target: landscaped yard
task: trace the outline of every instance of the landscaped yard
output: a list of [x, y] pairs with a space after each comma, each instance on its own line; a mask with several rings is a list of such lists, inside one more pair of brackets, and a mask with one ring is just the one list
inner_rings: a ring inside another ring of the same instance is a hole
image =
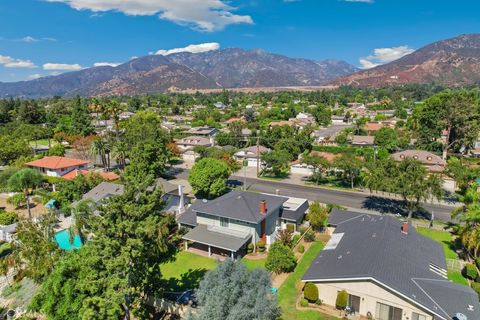
[[253, 270], [259, 268], [265, 268], [266, 257], [265, 259], [253, 260], [244, 258], [241, 260], [245, 263], [246, 267], [250, 270]]
[[217, 260], [210, 258], [201, 256], [190, 252], [180, 251], [176, 256], [176, 260], [171, 262], [166, 263], [161, 266], [162, 279], [163, 277], [167, 282], [165, 291], [181, 291], [198, 287], [198, 286], [204, 275], [209, 270], [214, 269], [217, 265]]
[[[423, 227], [418, 227], [417, 232], [435, 241], [439, 242], [443, 246], [446, 259], [459, 260], [458, 254], [456, 253], [455, 248], [454, 239], [450, 232], [447, 231], [435, 230]], [[468, 285], [467, 279], [465, 279], [460, 271], [452, 270], [448, 270], [448, 279], [456, 283], [464, 285]]]
[[295, 270], [286, 280], [279, 290], [279, 303], [282, 310], [282, 319], [289, 320], [332, 320], [336, 318], [326, 315], [316, 311], [301, 311], [296, 309], [296, 301], [301, 291], [303, 285], [299, 282], [320, 251], [323, 249], [324, 245], [322, 242], [315, 242], [304, 255], [297, 266]]

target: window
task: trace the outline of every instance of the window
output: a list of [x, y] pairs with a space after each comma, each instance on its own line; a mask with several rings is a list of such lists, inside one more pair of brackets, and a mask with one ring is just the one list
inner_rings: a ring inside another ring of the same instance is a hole
[[414, 312], [412, 312], [412, 320], [426, 320], [426, 316], [424, 315], [419, 314]]
[[376, 314], [375, 319], [380, 320], [401, 320], [402, 318], [402, 309], [396, 308], [385, 304], [379, 303], [377, 301], [376, 308]]
[[228, 218], [224, 218], [220, 217], [220, 226], [225, 227], [229, 227], [229, 220]]

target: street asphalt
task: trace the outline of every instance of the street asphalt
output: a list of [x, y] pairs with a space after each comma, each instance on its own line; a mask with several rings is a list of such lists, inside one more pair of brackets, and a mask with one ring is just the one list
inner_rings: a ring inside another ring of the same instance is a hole
[[[390, 197], [384, 196], [380, 193], [377, 195], [359, 191], [347, 191], [295, 184], [274, 181], [261, 179], [246, 178], [246, 184], [247, 190], [273, 194], [277, 193], [281, 195], [293, 197], [304, 198], [313, 201], [318, 201], [322, 203], [326, 203], [340, 205], [352, 209], [367, 210], [373, 213], [394, 214], [406, 215], [407, 214], [402, 201]], [[431, 219], [432, 212], [435, 220], [447, 222], [452, 222], [451, 213], [455, 205], [424, 203], [422, 206], [423, 210], [416, 212], [415, 216], [419, 218]], [[243, 186], [244, 177], [233, 176], [229, 179], [228, 184], [233, 187], [239, 187]], [[188, 179], [188, 169], [181, 169], [174, 173], [177, 178]]]

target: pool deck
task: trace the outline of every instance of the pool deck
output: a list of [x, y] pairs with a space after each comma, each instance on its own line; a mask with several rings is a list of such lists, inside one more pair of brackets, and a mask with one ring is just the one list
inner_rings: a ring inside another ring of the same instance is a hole
[[67, 229], [69, 229], [73, 224], [73, 217], [71, 216], [67, 217], [61, 216], [59, 216], [59, 219], [55, 227], [55, 232], [61, 231]]

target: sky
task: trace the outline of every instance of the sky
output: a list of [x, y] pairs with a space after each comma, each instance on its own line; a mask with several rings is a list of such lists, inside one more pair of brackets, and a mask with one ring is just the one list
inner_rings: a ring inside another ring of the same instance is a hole
[[480, 33], [480, 0], [233, 0], [0, 0], [0, 82], [20, 81], [77, 70], [98, 65], [115, 65], [148, 54], [166, 54], [182, 51], [198, 52], [233, 47], [247, 49], [260, 48], [270, 52], [297, 58], [306, 58], [315, 60], [330, 59], [344, 60], [360, 68], [370, 68], [396, 59], [432, 42], [468, 33]]

